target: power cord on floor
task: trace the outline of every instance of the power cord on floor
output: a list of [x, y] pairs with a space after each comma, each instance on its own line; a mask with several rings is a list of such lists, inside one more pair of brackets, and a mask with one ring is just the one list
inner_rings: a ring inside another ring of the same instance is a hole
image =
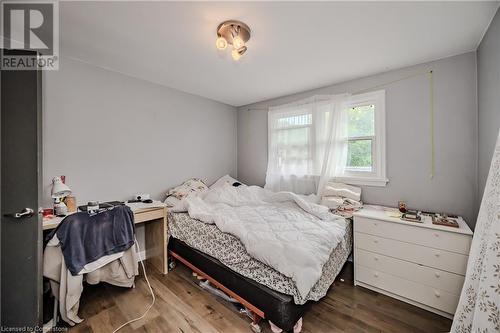
[[[113, 333], [117, 332], [124, 327], [129, 324], [135, 322], [144, 318], [153, 306], [155, 302], [155, 296], [147, 276], [144, 264], [142, 258], [139, 257], [140, 263], [142, 267], [144, 274], [144, 276], [152, 296], [152, 301], [151, 303], [146, 310], [141, 316], [131, 320], [123, 324], [114, 330]], [[135, 240], [135, 244], [137, 247], [137, 251], [140, 255], [140, 248], [136, 238]]]

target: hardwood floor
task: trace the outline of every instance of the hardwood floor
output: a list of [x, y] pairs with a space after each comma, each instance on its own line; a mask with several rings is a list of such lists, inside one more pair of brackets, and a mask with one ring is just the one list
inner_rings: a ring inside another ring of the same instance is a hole
[[[309, 312], [305, 314], [302, 333], [356, 332], [392, 332], [396, 333], [409, 332], [448, 332], [451, 325], [450, 320], [410, 305], [360, 287], [354, 287], [352, 283], [352, 263], [348, 262], [325, 298], [312, 306]], [[156, 303], [145, 318], [123, 328], [120, 332], [237, 333], [252, 333], [249, 324], [251, 320], [243, 315], [239, 314], [233, 306], [201, 289], [187, 267], [179, 264], [167, 276], [163, 276], [152, 267], [147, 267], [148, 276], [156, 295]], [[111, 332], [124, 322], [141, 315], [151, 300], [145, 279], [141, 277], [136, 280], [136, 289], [126, 289], [103, 284], [93, 286], [85, 285], [80, 307], [80, 315], [85, 321], [69, 330], [72, 332]], [[262, 333], [272, 332], [267, 322], [261, 322]]]

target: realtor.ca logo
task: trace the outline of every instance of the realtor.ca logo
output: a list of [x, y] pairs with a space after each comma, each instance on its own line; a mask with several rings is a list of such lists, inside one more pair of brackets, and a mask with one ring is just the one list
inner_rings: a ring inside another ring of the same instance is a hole
[[59, 66], [59, 13], [58, 2], [55, 0], [51, 1], [41, 0], [39, 1], [1, 1], [1, 31], [2, 45], [0, 69], [5, 70], [31, 70], [35, 69], [52, 70], [57, 70]]

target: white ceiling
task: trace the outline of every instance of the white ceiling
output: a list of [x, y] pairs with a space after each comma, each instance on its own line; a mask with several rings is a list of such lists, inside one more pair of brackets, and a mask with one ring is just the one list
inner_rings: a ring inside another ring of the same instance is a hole
[[[60, 2], [61, 54], [136, 77], [229, 104], [238, 106], [432, 60], [475, 50], [498, 6], [498, 2], [335, 2], [235, 2], [229, 3], [207, 2]], [[238, 63], [232, 62], [229, 49], [222, 53], [215, 48], [216, 26], [225, 19], [238, 19], [248, 24], [252, 30], [247, 53]]]

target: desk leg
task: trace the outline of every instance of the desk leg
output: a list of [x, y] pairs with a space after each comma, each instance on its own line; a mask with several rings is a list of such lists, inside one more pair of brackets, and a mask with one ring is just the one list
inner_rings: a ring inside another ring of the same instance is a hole
[[162, 219], [153, 220], [145, 223], [145, 234], [146, 256], [148, 260], [157, 270], [163, 274], [168, 274], [167, 246], [167, 221], [166, 217]]

